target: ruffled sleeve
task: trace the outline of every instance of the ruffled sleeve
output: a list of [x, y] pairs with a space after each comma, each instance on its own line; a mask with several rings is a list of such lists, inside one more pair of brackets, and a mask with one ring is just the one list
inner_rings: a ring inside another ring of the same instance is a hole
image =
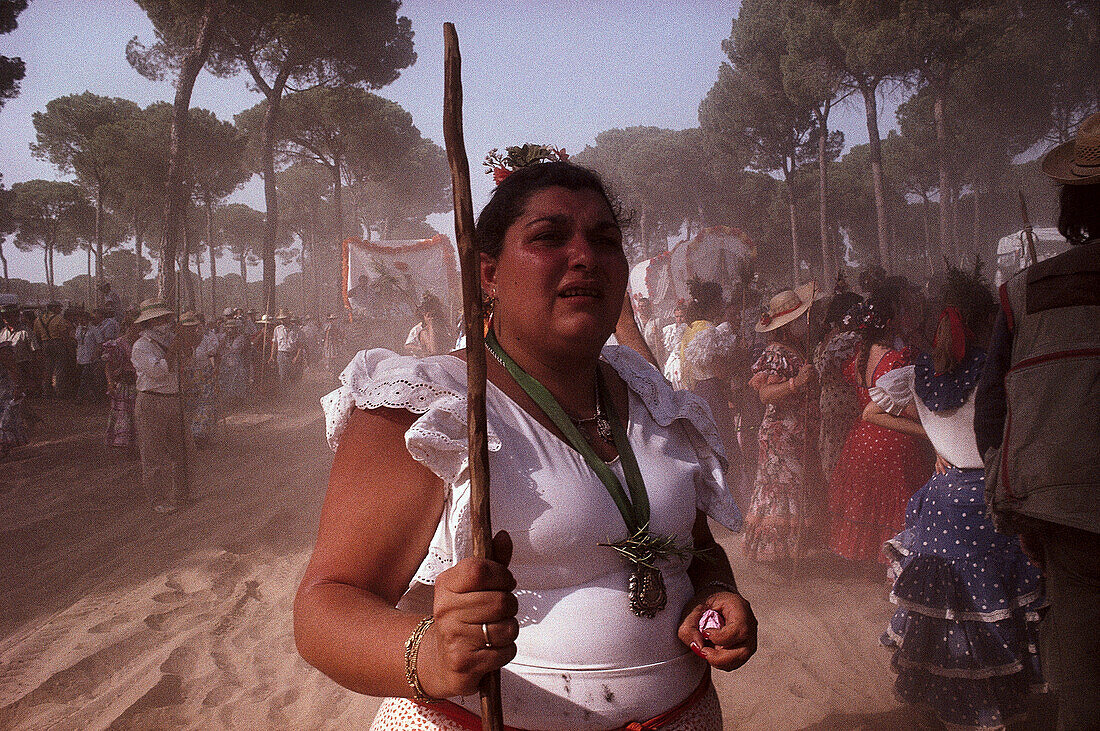
[[[465, 365], [459, 360], [449, 356], [422, 358], [398, 355], [384, 348], [359, 352], [340, 376], [341, 386], [321, 399], [326, 418], [326, 428], [329, 445], [335, 451], [353, 409], [373, 409], [380, 408], [403, 409], [419, 416], [405, 433], [406, 446], [411, 456], [451, 485], [459, 480], [466, 468], [467, 435]], [[500, 450], [500, 441], [490, 424], [488, 430], [488, 444], [491, 451]]]
[[773, 343], [767, 346], [764, 351], [752, 367], [753, 374], [765, 373], [769, 375], [775, 375], [784, 378], [789, 378], [797, 373], [785, 349]]
[[695, 368], [706, 371], [713, 371], [718, 364], [731, 358], [734, 352], [736, 343], [734, 334], [730, 330], [728, 323], [722, 323], [716, 327], [707, 328], [694, 337], [684, 348], [684, 359]]
[[869, 391], [869, 397], [886, 412], [896, 416], [901, 414], [913, 399], [914, 373], [914, 366], [910, 365], [891, 370], [880, 377]]
[[654, 421], [661, 427], [671, 427], [675, 424], [683, 428], [698, 457], [702, 468], [696, 481], [696, 508], [733, 531], [740, 531], [742, 516], [725, 481], [727, 461], [720, 435], [705, 401], [688, 391], [674, 390], [649, 362], [630, 348], [623, 346], [606, 346], [603, 350], [603, 357], [615, 370], [646, 407]]
[[[406, 410], [419, 416], [405, 433], [406, 448], [411, 456], [442, 479], [446, 493], [443, 512], [427, 552], [410, 583], [410, 590], [418, 584], [432, 585], [439, 574], [470, 554], [469, 493], [465, 363], [451, 356], [420, 358], [398, 355], [384, 348], [359, 352], [340, 376], [341, 386], [321, 399], [326, 418], [327, 438], [334, 451], [354, 409], [392, 408]], [[490, 422], [488, 426], [488, 447], [491, 452], [500, 451], [501, 443]]]

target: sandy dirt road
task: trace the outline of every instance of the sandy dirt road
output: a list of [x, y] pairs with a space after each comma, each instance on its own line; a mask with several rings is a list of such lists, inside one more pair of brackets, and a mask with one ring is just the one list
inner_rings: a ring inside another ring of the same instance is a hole
[[[101, 445], [102, 413], [90, 407], [41, 407], [44, 422], [37, 444], [21, 448], [0, 470], [0, 729], [338, 729], [367, 727], [379, 701], [343, 690], [305, 664], [295, 653], [290, 619], [293, 595], [311, 549], [331, 460], [317, 398], [331, 387], [311, 373], [301, 393], [257, 410], [229, 416], [219, 445], [202, 452], [194, 462], [197, 501], [169, 516], [154, 514], [142, 499], [137, 461]], [[716, 678], [728, 729], [867, 729], [934, 728], [922, 714], [894, 702], [888, 657], [876, 641], [892, 609], [884, 585], [854, 575], [822, 556], [808, 562], [803, 580], [788, 584], [740, 559], [733, 536], [717, 528], [719, 539], [730, 549], [739, 581], [760, 619], [760, 650], [744, 669]]]

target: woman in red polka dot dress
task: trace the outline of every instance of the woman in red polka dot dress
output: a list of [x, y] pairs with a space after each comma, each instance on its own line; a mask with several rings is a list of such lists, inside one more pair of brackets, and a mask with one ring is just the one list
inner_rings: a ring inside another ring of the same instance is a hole
[[[887, 562], [881, 554], [882, 545], [904, 527], [905, 508], [910, 496], [926, 482], [931, 473], [932, 457], [925, 444], [917, 437], [884, 428], [866, 421], [859, 421], [849, 434], [829, 483], [828, 502], [830, 521], [828, 544], [831, 551], [850, 560]], [[910, 349], [892, 350], [895, 306], [889, 298], [872, 295], [863, 306], [846, 315], [861, 334], [864, 345], [845, 369], [845, 377], [857, 390], [861, 410], [870, 402], [869, 390], [881, 376], [890, 371], [911, 364]]]

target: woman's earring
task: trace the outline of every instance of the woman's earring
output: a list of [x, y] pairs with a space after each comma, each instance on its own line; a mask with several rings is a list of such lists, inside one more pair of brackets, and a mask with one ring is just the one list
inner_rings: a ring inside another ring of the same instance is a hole
[[483, 314], [485, 331], [486, 335], [491, 328], [497, 299], [495, 296], [487, 296], [483, 303]]

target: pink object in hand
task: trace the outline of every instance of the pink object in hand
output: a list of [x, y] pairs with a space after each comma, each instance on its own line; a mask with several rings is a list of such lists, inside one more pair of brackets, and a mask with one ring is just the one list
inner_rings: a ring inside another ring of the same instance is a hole
[[699, 628], [701, 633], [707, 630], [721, 628], [724, 624], [724, 619], [720, 613], [711, 609], [707, 609], [702, 615], [699, 622]]

